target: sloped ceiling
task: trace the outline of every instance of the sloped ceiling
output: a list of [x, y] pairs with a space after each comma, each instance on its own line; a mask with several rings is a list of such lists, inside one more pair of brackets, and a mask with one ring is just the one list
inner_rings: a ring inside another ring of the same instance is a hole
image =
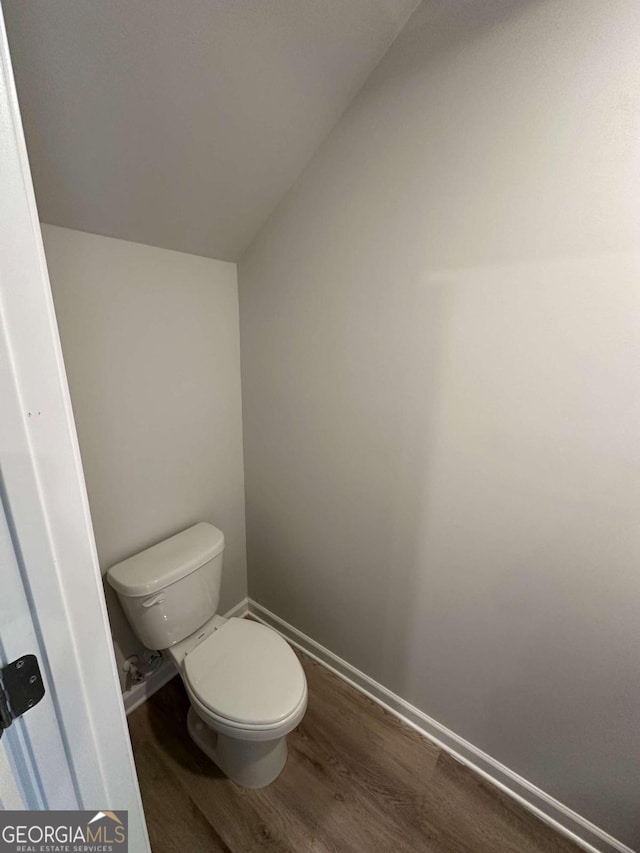
[[227, 260], [239, 257], [392, 42], [419, 0], [2, 0], [40, 217], [43, 222]]

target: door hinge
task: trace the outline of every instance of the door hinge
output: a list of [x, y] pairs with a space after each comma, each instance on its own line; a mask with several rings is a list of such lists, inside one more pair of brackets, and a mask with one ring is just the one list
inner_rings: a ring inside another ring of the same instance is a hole
[[7, 664], [0, 668], [0, 737], [13, 721], [38, 703], [44, 696], [45, 690], [36, 655], [27, 654], [12, 662]]

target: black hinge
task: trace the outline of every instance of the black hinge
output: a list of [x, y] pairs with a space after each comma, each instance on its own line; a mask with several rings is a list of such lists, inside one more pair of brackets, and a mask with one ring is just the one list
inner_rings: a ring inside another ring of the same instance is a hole
[[28, 654], [0, 668], [0, 737], [13, 721], [35, 705], [44, 697], [45, 690], [36, 655]]

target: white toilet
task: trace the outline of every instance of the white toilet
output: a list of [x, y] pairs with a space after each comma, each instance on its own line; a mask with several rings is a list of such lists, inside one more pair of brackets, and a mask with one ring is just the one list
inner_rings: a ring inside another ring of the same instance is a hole
[[283, 769], [287, 755], [286, 736], [303, 718], [307, 704], [307, 684], [301, 664], [289, 645], [275, 632], [262, 624], [238, 618], [225, 619], [216, 615], [220, 590], [224, 545], [224, 534], [212, 525], [202, 522], [112, 567], [108, 573], [108, 581], [116, 591], [133, 630], [144, 645], [151, 649], [166, 649], [181, 675], [191, 702], [187, 723], [191, 737], [228, 777], [243, 787], [260, 788], [272, 782]]

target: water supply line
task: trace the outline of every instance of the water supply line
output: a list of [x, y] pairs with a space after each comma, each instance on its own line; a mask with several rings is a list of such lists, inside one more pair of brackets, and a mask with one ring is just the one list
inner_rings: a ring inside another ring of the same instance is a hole
[[127, 675], [127, 681], [131, 681], [132, 684], [140, 684], [156, 672], [159, 668], [163, 660], [162, 652], [155, 650], [145, 650], [142, 657], [144, 662], [141, 662], [139, 655], [134, 654], [125, 659], [122, 665], [122, 669]]

